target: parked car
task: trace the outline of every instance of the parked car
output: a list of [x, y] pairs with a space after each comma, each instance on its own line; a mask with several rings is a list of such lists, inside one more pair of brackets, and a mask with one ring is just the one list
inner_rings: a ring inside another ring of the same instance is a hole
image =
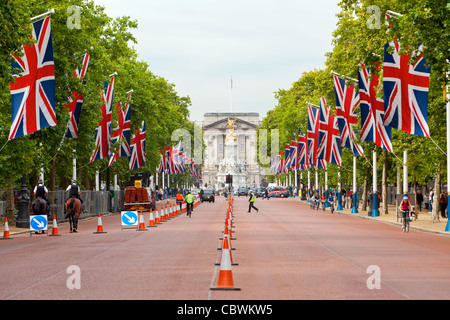
[[205, 189], [203, 192], [203, 198], [201, 202], [207, 201], [211, 203], [212, 201], [214, 204], [215, 200], [215, 193], [213, 189]]
[[247, 188], [243, 187], [240, 187], [238, 191], [238, 196], [247, 196], [248, 194]]

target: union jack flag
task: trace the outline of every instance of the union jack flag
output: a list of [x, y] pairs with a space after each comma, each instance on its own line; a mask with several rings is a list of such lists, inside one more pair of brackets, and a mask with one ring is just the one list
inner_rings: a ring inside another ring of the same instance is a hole
[[321, 98], [320, 108], [319, 131], [319, 139], [320, 143], [318, 149], [318, 158], [323, 159], [329, 163], [341, 166], [341, 158], [342, 148], [340, 142], [340, 134], [336, 118], [330, 114], [330, 107], [326, 107], [326, 102], [325, 98]]
[[303, 136], [299, 134], [298, 141], [298, 168], [301, 170], [306, 170], [309, 165], [309, 163], [307, 153], [307, 137]]
[[364, 64], [361, 64], [362, 68], [359, 73], [359, 86], [360, 98], [361, 120], [361, 140], [363, 141], [372, 142], [389, 152], [393, 152], [391, 137], [391, 128], [384, 126], [384, 104], [383, 100], [377, 97], [376, 87], [378, 87], [380, 75], [376, 74], [370, 79], [369, 69], [365, 68]]
[[161, 173], [166, 173], [166, 160], [164, 155], [160, 152], [160, 163], [158, 168], [158, 172]]
[[[401, 130], [408, 133], [421, 136], [430, 137], [428, 122], [428, 96], [429, 90], [430, 68], [426, 64], [426, 60], [421, 53], [417, 62], [410, 64], [411, 55], [399, 55], [400, 46], [397, 41], [390, 44], [386, 44], [384, 50], [383, 81], [384, 100], [385, 108], [384, 125]], [[394, 51], [392, 55], [387, 51], [390, 46], [394, 47]]]
[[358, 123], [358, 119], [356, 115], [356, 110], [360, 103], [359, 94], [355, 89], [354, 84], [347, 86], [344, 79], [339, 78], [338, 76], [334, 75], [334, 80], [336, 107], [336, 115], [341, 136], [341, 146], [352, 150], [355, 156], [364, 156], [363, 148], [356, 141], [356, 135], [354, 131], [354, 126]]
[[[112, 134], [111, 139], [111, 143], [113, 144], [118, 142], [122, 142], [118, 148], [117, 147], [113, 155], [110, 159], [109, 166], [110, 166], [121, 157], [127, 157], [131, 156], [130, 142], [131, 126], [131, 108], [129, 102], [125, 106], [123, 111], [120, 103], [116, 105], [116, 112], [118, 115], [118, 126]], [[131, 99], [131, 92], [128, 97], [128, 101], [132, 100]]]
[[291, 162], [290, 169], [293, 170], [297, 170], [299, 169], [298, 164], [298, 142], [294, 142], [291, 142], [290, 148], [291, 158]]
[[288, 144], [286, 145], [285, 146], [285, 158], [283, 171], [284, 173], [288, 173], [290, 168], [291, 160], [291, 154], [290, 145]]
[[96, 148], [91, 158], [90, 163], [101, 159], [108, 158], [110, 153], [110, 137], [111, 129], [112, 109], [115, 79], [113, 75], [110, 83], [105, 82], [105, 91], [103, 95], [103, 104], [101, 108], [101, 113], [102, 117], [100, 121], [96, 130], [95, 139]]
[[51, 127], [56, 126], [57, 122], [55, 110], [55, 75], [50, 16], [33, 23], [32, 33], [32, 37], [37, 42], [28, 46], [24, 44], [22, 56], [13, 55], [12, 63], [12, 68], [20, 70], [20, 73], [14, 75], [16, 81], [10, 83], [12, 110], [12, 118], [9, 136], [9, 140], [30, 134], [46, 127]]
[[319, 110], [311, 106], [308, 106], [308, 112], [307, 135], [307, 155], [310, 167], [317, 169], [326, 169], [326, 162], [322, 159], [318, 158], [319, 134]]
[[[67, 131], [65, 137], [70, 138], [78, 138], [78, 127], [81, 110], [84, 98], [84, 94], [82, 94], [75, 92], [71, 92], [74, 98], [70, 97], [68, 98], [69, 102], [66, 106], [68, 112], [70, 116], [68, 123]], [[83, 79], [87, 72], [89, 63], [90, 56], [87, 52], [86, 54], [82, 56], [82, 67], [75, 70], [75, 76], [79, 79]]]
[[142, 129], [136, 131], [131, 140], [131, 155], [129, 158], [129, 167], [130, 171], [135, 170], [145, 165], [146, 155], [145, 156], [146, 125], [144, 120], [142, 123]]

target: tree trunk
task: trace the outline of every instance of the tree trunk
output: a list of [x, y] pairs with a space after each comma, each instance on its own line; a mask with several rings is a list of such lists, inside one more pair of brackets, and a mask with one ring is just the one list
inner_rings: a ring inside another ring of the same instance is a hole
[[434, 197], [432, 205], [432, 222], [435, 223], [435, 222], [439, 222], [439, 198], [441, 190], [441, 175], [439, 172], [436, 176], [435, 182], [435, 186], [433, 191], [434, 193]]
[[387, 168], [388, 164], [387, 157], [387, 152], [385, 149], [383, 152], [383, 162], [382, 181], [382, 207], [381, 214], [388, 214], [388, 202], [387, 183]]

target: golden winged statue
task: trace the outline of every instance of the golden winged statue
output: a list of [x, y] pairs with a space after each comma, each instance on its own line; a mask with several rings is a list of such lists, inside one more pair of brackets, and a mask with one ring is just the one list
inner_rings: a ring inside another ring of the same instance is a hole
[[231, 121], [229, 117], [228, 119], [228, 123], [227, 128], [229, 129], [229, 133], [227, 134], [226, 141], [227, 141], [231, 138], [235, 139], [233, 140], [236, 141], [237, 141], [237, 138], [235, 134], [234, 133], [234, 126], [237, 120], [236, 119], [232, 120]]

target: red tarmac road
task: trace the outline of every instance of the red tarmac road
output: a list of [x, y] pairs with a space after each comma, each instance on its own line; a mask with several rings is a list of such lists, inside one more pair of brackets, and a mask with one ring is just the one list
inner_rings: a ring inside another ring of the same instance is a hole
[[[450, 237], [412, 230], [409, 234], [403, 234], [398, 226], [329, 212], [313, 211], [295, 199], [258, 200], [259, 213], [247, 213], [248, 206], [247, 197], [236, 198], [234, 204], [234, 231], [232, 245], [236, 250], [232, 252], [234, 262], [240, 263], [232, 271], [235, 285], [241, 291], [211, 291], [210, 287], [216, 285], [220, 267], [215, 265], [221, 255], [219, 250], [227, 203], [223, 198], [217, 198], [214, 204], [204, 203], [196, 208], [191, 218], [181, 215], [143, 232], [127, 229], [121, 230], [120, 215], [102, 217], [105, 234], [95, 235], [97, 219], [80, 222], [78, 234], [69, 234], [67, 224], [57, 226], [62, 237], [50, 237], [43, 235], [15, 234], [12, 240], [0, 240], [0, 299], [97, 299], [204, 300], [251, 300], [357, 299], [450, 299]], [[66, 282], [73, 274], [66, 272], [71, 265], [79, 267], [81, 289], [69, 289]], [[374, 285], [379, 279], [380, 289], [368, 290], [367, 279]], [[377, 273], [368, 272], [369, 266], [377, 266]], [[149, 215], [145, 214], [146, 226]]]

